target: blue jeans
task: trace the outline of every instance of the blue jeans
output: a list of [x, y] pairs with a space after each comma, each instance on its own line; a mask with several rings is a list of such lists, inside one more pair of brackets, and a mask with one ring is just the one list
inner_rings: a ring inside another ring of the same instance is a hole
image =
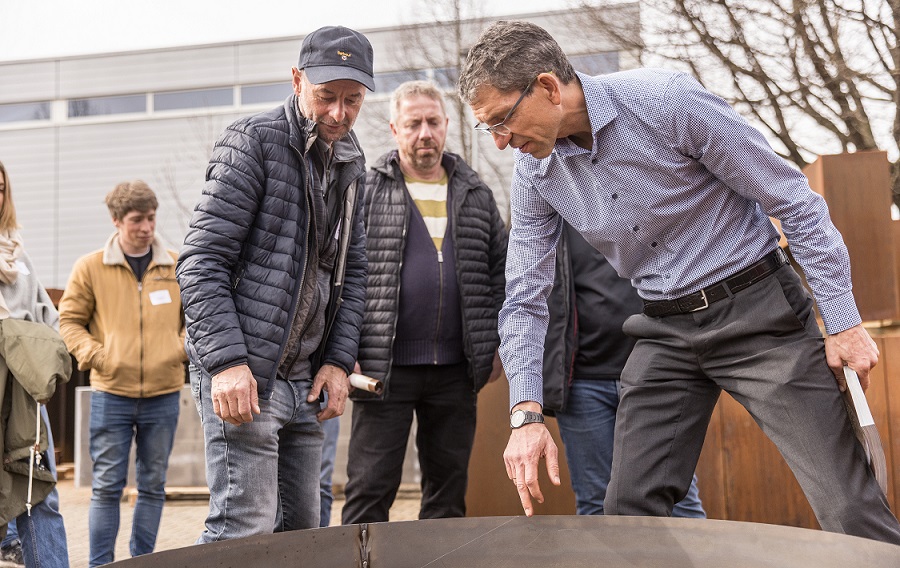
[[322, 448], [320, 479], [320, 527], [326, 527], [330, 524], [332, 505], [334, 498], [332, 480], [336, 456], [337, 445], [340, 429], [340, 418], [325, 420], [322, 424], [324, 435], [324, 440]]
[[[0, 546], [6, 548], [13, 545], [15, 540], [20, 540], [26, 566], [41, 568], [68, 568], [69, 564], [66, 535], [63, 518], [59, 511], [59, 497], [58, 492], [55, 487], [44, 500], [33, 507], [30, 516], [25, 512], [9, 523], [7, 535]], [[48, 437], [48, 448], [45, 455], [48, 468], [56, 476], [55, 450], [46, 407], [42, 405], [41, 412]]]
[[311, 386], [309, 381], [294, 381], [276, 380], [271, 400], [259, 400], [261, 415], [254, 415], [252, 422], [236, 426], [225, 422], [214, 413], [211, 395], [211, 377], [192, 364], [190, 370], [192, 391], [203, 425], [207, 466], [207, 479], [210, 491], [210, 507], [204, 530], [198, 539], [197, 544], [271, 533], [277, 530], [294, 530], [319, 527], [319, 494], [323, 432], [316, 416], [320, 408], [318, 401], [311, 403], [305, 402]]
[[94, 567], [112, 562], [119, 525], [121, 495], [127, 481], [128, 460], [133, 438], [136, 445], [136, 477], [138, 496], [134, 509], [130, 547], [131, 556], [153, 553], [165, 498], [166, 471], [178, 420], [180, 392], [176, 392], [151, 398], [130, 398], [93, 390], [91, 398], [90, 437], [90, 451], [93, 462], [92, 498], [89, 513], [90, 555], [89, 566]]
[[[576, 510], [579, 515], [604, 515], [604, 501], [610, 477], [613, 449], [616, 414], [619, 404], [620, 382], [616, 380], [574, 380], [571, 387], [566, 412], [557, 412], [557, 420], [564, 445], [574, 492], [576, 496]], [[672, 515], [676, 517], [705, 518], [697, 487], [697, 479], [695, 475], [686, 496], [673, 507]]]

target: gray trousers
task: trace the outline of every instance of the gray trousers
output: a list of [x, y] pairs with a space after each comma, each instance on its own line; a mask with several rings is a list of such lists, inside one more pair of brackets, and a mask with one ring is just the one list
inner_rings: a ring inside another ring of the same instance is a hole
[[622, 374], [622, 395], [617, 417], [611, 477], [606, 499], [606, 514], [670, 516], [673, 504], [685, 496], [700, 454], [711, 415], [722, 389], [732, 395], [749, 413], [778, 448], [795, 475], [823, 529], [893, 543], [900, 544], [900, 527], [865, 460], [864, 450], [855, 437], [833, 374], [826, 364], [823, 339], [815, 321], [812, 300], [792, 268], [788, 264], [769, 277], [701, 311], [656, 318], [638, 314], [625, 321], [624, 332], [639, 339]]

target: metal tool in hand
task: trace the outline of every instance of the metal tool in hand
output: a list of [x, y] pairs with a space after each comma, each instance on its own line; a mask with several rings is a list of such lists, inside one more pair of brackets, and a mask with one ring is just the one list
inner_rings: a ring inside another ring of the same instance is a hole
[[883, 492], [887, 493], [887, 473], [886, 460], [881, 440], [870, 409], [856, 372], [845, 365], [843, 369], [847, 387], [843, 394], [845, 403], [856, 435], [865, 450], [868, 462]]
[[383, 381], [364, 375], [356, 373], [351, 373], [349, 376], [350, 383], [352, 387], [374, 393], [380, 395], [382, 394], [384, 386]]

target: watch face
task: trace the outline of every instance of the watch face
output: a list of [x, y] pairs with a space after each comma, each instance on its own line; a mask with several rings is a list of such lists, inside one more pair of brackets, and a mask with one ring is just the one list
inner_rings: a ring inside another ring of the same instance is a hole
[[517, 410], [511, 415], [510, 422], [512, 427], [515, 428], [522, 426], [525, 420], [526, 416], [525, 412], [522, 410]]

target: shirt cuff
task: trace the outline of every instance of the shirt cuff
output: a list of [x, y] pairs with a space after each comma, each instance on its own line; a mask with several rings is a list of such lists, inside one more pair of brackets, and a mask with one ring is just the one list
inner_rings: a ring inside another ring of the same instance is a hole
[[533, 401], [539, 403], [543, 408], [543, 390], [540, 378], [526, 377], [520, 377], [518, 378], [511, 378], [509, 382], [510, 388], [510, 409], [516, 405], [524, 401]]
[[830, 300], [818, 304], [819, 310], [828, 335], [832, 335], [840, 332], [860, 324], [862, 320], [855, 302], [852, 292], [849, 291]]

